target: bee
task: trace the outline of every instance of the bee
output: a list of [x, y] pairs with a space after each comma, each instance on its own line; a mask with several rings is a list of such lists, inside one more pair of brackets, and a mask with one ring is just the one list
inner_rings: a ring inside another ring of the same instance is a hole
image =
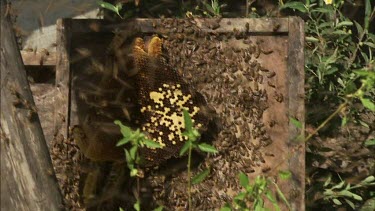
[[276, 87], [275, 84], [270, 81], [267, 81], [267, 83], [270, 87], [275, 88]]
[[274, 50], [269, 49], [271, 50], [265, 50], [262, 48], [260, 49], [261, 53], [262, 53], [266, 55], [268, 55], [274, 52], [272, 51]]
[[250, 29], [250, 27], [248, 21], [245, 25], [245, 32], [248, 33]]
[[284, 94], [280, 93], [275, 92], [274, 94], [275, 98], [276, 101], [280, 103], [282, 103], [284, 98], [283, 99], [283, 95]]
[[254, 51], [254, 56], [257, 60], [259, 57], [261, 52], [260, 49], [259, 44], [255, 44], [257, 45], [253, 45], [255, 46]]
[[273, 25], [273, 30], [272, 28], [273, 32], [274, 32], [278, 31], [280, 28], [281, 26], [282, 25], [278, 23]]
[[266, 77], [267, 75], [267, 78], [272, 78], [277, 74], [273, 71], [272, 70], [271, 72], [267, 73]]
[[39, 65], [43, 66], [44, 61], [48, 59], [47, 58], [50, 54], [48, 50], [44, 48], [42, 50], [41, 48], [40, 54]]
[[271, 169], [271, 167], [267, 166], [264, 167], [260, 170], [264, 173], [269, 172]]

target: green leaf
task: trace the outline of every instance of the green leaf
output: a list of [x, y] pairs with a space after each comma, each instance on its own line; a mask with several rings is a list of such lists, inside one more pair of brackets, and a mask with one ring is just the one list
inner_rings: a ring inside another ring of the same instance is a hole
[[358, 76], [365, 77], [369, 77], [370, 73], [369, 71], [363, 70], [354, 70], [354, 74], [355, 72]]
[[319, 42], [319, 38], [318, 40], [317, 38], [308, 36], [309, 37], [305, 37], [305, 40], [309, 42], [314, 42], [315, 43]]
[[120, 11], [121, 10], [123, 5], [122, 4], [120, 1], [119, 3], [117, 3], [115, 7], [116, 7], [117, 11]]
[[347, 116], [345, 116], [343, 118], [342, 117], [341, 126], [345, 126], [347, 124], [348, 120]]
[[337, 205], [342, 205], [341, 201], [337, 200], [339, 199], [334, 198], [333, 200], [332, 198], [333, 203]]
[[363, 198], [360, 196], [356, 194], [352, 193], [352, 196], [355, 200], [359, 201], [363, 201]]
[[353, 197], [353, 193], [347, 190], [343, 190], [339, 192], [339, 194], [340, 196]]
[[200, 183], [209, 175], [210, 171], [211, 170], [207, 169], [201, 172], [197, 175], [192, 178], [192, 184], [194, 185]]
[[349, 197], [354, 199], [358, 201], [362, 201], [363, 200], [362, 197], [358, 195], [347, 190], [342, 190], [341, 192], [340, 190], [340, 195]]
[[134, 163], [133, 162], [133, 161], [128, 150], [126, 149], [124, 149], [126, 160], [128, 164]]
[[344, 198], [345, 202], [354, 210], [355, 210], [355, 206], [353, 202], [348, 199]]
[[131, 139], [129, 138], [122, 138], [122, 139], [118, 141], [116, 145], [117, 147], [120, 146], [127, 144], [129, 142], [130, 142]]
[[324, 22], [318, 25], [320, 26], [318, 26], [320, 29], [328, 27], [330, 28], [334, 25], [333, 24], [332, 22]]
[[336, 26], [338, 28], [342, 26], [352, 26], [353, 24], [353, 22], [349, 21], [341, 21], [343, 22], [339, 22]]
[[161, 148], [162, 146], [157, 142], [153, 141], [149, 139], [144, 139], [143, 141], [146, 146], [152, 148]]
[[98, 3], [100, 7], [110, 10], [116, 13], [118, 12], [118, 8], [111, 4], [107, 2], [101, 1], [97, 1], [97, 3]]
[[325, 65], [331, 64], [336, 62], [337, 58], [337, 56], [338, 48], [336, 48], [332, 55], [326, 59], [324, 63], [325, 63]]
[[235, 195], [234, 200], [238, 200], [241, 201], [245, 199], [246, 195], [246, 193], [245, 192], [241, 192], [236, 196]]
[[368, 30], [369, 28], [369, 24], [371, 13], [371, 9], [372, 11], [370, 0], [366, 0], [365, 3], [365, 16], [364, 21], [365, 29]]
[[336, 185], [332, 187], [332, 190], [336, 189], [340, 189], [345, 185], [345, 181], [341, 181], [338, 185], [337, 183]]
[[192, 142], [190, 141], [186, 141], [184, 145], [182, 147], [179, 154], [181, 156], [185, 154], [188, 150], [189, 148], [192, 144]]
[[367, 128], [371, 128], [370, 127], [367, 123], [360, 120], [358, 120], [361, 125]]
[[216, 153], [218, 152], [216, 148], [215, 147], [210, 145], [206, 143], [200, 143], [202, 144], [198, 144], [198, 147], [201, 151], [209, 153]]
[[358, 34], [362, 34], [363, 32], [363, 28], [362, 27], [358, 22], [354, 21], [355, 24], [358, 32]]
[[286, 180], [291, 178], [292, 174], [290, 171], [284, 171], [280, 170], [279, 173], [279, 177], [282, 179]]
[[187, 131], [191, 131], [193, 127], [193, 125], [189, 112], [185, 109], [184, 108], [183, 113], [185, 125], [185, 130]]
[[375, 210], [375, 197], [371, 197], [373, 198], [368, 199], [363, 205], [360, 210], [361, 211], [371, 211]]
[[[367, 177], [364, 181], [363, 179], [362, 183], [370, 183], [375, 181], [375, 177], [374, 176], [371, 176]], [[373, 139], [374, 140], [375, 142], [375, 139]]]
[[362, 43], [372, 48], [375, 48], [375, 44], [371, 42], [364, 42]]
[[194, 128], [193, 128], [191, 132], [194, 137], [197, 138], [200, 136], [199, 131]]
[[311, 10], [311, 12], [326, 13], [331, 13], [334, 11], [329, 7], [318, 7], [318, 8]]
[[131, 135], [132, 131], [130, 128], [122, 124], [121, 121], [117, 120], [115, 120], [114, 123], [120, 127], [120, 130], [123, 136], [125, 137], [129, 137]]
[[119, 210], [120, 211], [124, 211], [124, 209], [120, 207]]
[[137, 169], [133, 167], [134, 168], [131, 168], [130, 176], [133, 177], [137, 176], [138, 172], [138, 170]]
[[330, 75], [338, 71], [338, 68], [336, 67], [330, 67], [332, 68], [327, 68], [326, 73], [325, 71], [325, 75]]
[[249, 185], [249, 179], [247, 175], [245, 173], [241, 172], [239, 174], [240, 185], [245, 188]]
[[97, 1], [97, 3], [98, 3], [100, 7], [110, 10], [114, 12], [121, 18], [124, 18], [119, 14], [121, 13], [119, 13], [122, 8], [122, 3], [115, 4], [117, 5], [115, 6], [109, 3], [102, 1]]
[[273, 203], [276, 202], [275, 197], [274, 199], [273, 193], [269, 190], [268, 189], [265, 193], [266, 197]]
[[137, 200], [133, 207], [136, 211], [140, 211], [141, 210], [140, 206], [140, 202], [141, 201]]
[[215, 12], [212, 7], [212, 6], [206, 3], [207, 2], [202, 2], [206, 8], [206, 10], [213, 14], [215, 13]]
[[277, 202], [274, 197], [272, 192], [269, 190], [268, 189], [265, 193], [266, 196], [273, 205], [276, 211], [279, 211], [280, 209], [279, 204], [278, 206]]
[[348, 32], [341, 30], [335, 30], [335, 32], [334, 30], [332, 34], [341, 35], [348, 35]]
[[365, 107], [372, 111], [375, 111], [375, 104], [370, 100], [366, 98], [360, 98], [361, 101], [364, 107]]
[[289, 118], [291, 123], [296, 127], [300, 129], [302, 128], [302, 123], [296, 119], [292, 117]]
[[164, 207], [165, 206], [160, 205], [160, 206], [154, 209], [154, 211], [162, 211]]
[[306, 13], [307, 12], [307, 8], [305, 6], [302, 2], [288, 2], [286, 3], [280, 7], [280, 9], [291, 8], [289, 9], [297, 10], [303, 13]]
[[138, 148], [138, 146], [132, 146], [130, 150], [129, 151], [130, 156], [132, 160], [135, 160]]

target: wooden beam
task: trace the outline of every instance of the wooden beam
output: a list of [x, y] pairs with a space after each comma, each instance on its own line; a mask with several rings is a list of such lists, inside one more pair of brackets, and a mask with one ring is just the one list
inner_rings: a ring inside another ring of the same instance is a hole
[[54, 52], [48, 52], [45, 50], [46, 51], [34, 52], [26, 51], [22, 50], [21, 53], [22, 59], [25, 66], [55, 66], [56, 64], [56, 53]]
[[22, 60], [16, 41], [14, 32], [10, 21], [6, 14], [4, 6], [7, 1], [1, 0], [1, 59], [1, 111], [0, 120], [1, 152], [0, 156], [1, 164], [1, 210], [61, 210], [64, 208], [63, 203], [63, 198], [59, 188], [41, 126]]
[[[289, 17], [288, 54], [287, 61], [288, 59], [288, 67], [287, 82], [289, 103], [288, 104], [288, 118], [292, 117], [296, 119], [304, 125], [305, 122], [304, 83], [305, 78], [304, 73], [304, 23], [302, 19], [298, 17]], [[289, 150], [292, 156], [289, 160], [289, 164], [292, 174], [292, 179], [290, 181], [291, 191], [289, 194], [288, 198], [291, 203], [292, 210], [305, 210], [305, 142], [296, 140], [298, 136], [304, 137], [304, 131], [293, 124], [289, 121], [289, 132], [290, 134], [288, 142]]]

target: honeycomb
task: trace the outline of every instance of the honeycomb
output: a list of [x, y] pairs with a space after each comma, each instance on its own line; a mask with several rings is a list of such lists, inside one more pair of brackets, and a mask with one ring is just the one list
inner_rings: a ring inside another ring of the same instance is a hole
[[196, 128], [202, 130], [208, 121], [202, 111], [202, 107], [206, 104], [204, 98], [194, 93], [189, 85], [183, 81], [180, 75], [172, 68], [168, 65], [166, 59], [162, 54], [162, 40], [155, 36], [150, 41], [146, 50], [144, 41], [140, 38], [136, 38], [134, 43], [133, 50], [134, 64], [137, 71], [136, 79], [138, 87], [139, 104], [141, 105], [141, 130], [152, 140], [160, 144], [162, 148], [144, 148], [140, 151], [146, 161], [143, 165], [150, 166], [159, 164], [163, 161], [177, 155], [182, 146], [187, 139], [182, 134], [185, 128], [183, 114], [184, 108], [188, 111]]

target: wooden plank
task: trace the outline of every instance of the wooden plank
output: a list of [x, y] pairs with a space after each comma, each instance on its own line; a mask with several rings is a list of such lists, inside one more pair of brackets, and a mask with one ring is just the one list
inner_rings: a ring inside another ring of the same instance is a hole
[[56, 64], [56, 53], [54, 52], [49, 52], [45, 51], [37, 52], [21, 51], [21, 54], [23, 62], [25, 66], [55, 66]]
[[[257, 19], [247, 18], [224, 18], [220, 19], [193, 19], [201, 29], [208, 32], [218, 32], [216, 33], [230, 32], [234, 30], [238, 30], [239, 32], [262, 33], [287, 33], [289, 25], [288, 24], [288, 18], [261, 18]], [[97, 32], [112, 32], [116, 28], [130, 28], [128, 27], [138, 28], [141, 32], [146, 33], [166, 33], [165, 29], [161, 29], [156, 26], [160, 25], [162, 21], [173, 20], [169, 18], [163, 19], [144, 19], [140, 18], [138, 19], [121, 23], [111, 23], [107, 21], [103, 20], [98, 20], [90, 19], [75, 21], [72, 22], [72, 33]], [[216, 29], [214, 28], [219, 27]]]
[[69, 122], [70, 96], [70, 80], [71, 82], [70, 73], [70, 64], [69, 60], [70, 56], [71, 35], [70, 33], [71, 19], [59, 19], [57, 22], [57, 49], [56, 49], [58, 53], [56, 57], [56, 82], [55, 82], [57, 93], [56, 92], [55, 111], [55, 116], [54, 118], [55, 122], [54, 126], [56, 135], [61, 135], [65, 138], [68, 138]]
[[[1, 11], [1, 75], [1, 112], [0, 119], [1, 125], [0, 129], [1, 143], [1, 210], [60, 210], [63, 208], [62, 203], [62, 195], [59, 189], [46, 142], [43, 133], [24, 67], [22, 63], [22, 59], [18, 48], [12, 26], [8, 17], [4, 17], [5, 10], [2, 6]], [[5, 1], [1, 0], [1, 5], [6, 6]]]
[[[289, 20], [288, 59], [287, 85], [288, 89], [288, 117], [292, 117], [300, 121], [304, 126], [305, 120], [304, 89], [304, 33], [304, 23], [302, 19], [298, 17], [291, 17]], [[289, 121], [289, 141], [288, 141], [290, 157], [289, 162], [290, 169], [292, 173], [291, 186], [291, 191], [289, 195], [289, 198], [291, 202], [292, 210], [305, 210], [304, 195], [305, 197], [305, 143], [297, 140], [297, 136], [305, 134], [303, 130], [298, 128]]]

